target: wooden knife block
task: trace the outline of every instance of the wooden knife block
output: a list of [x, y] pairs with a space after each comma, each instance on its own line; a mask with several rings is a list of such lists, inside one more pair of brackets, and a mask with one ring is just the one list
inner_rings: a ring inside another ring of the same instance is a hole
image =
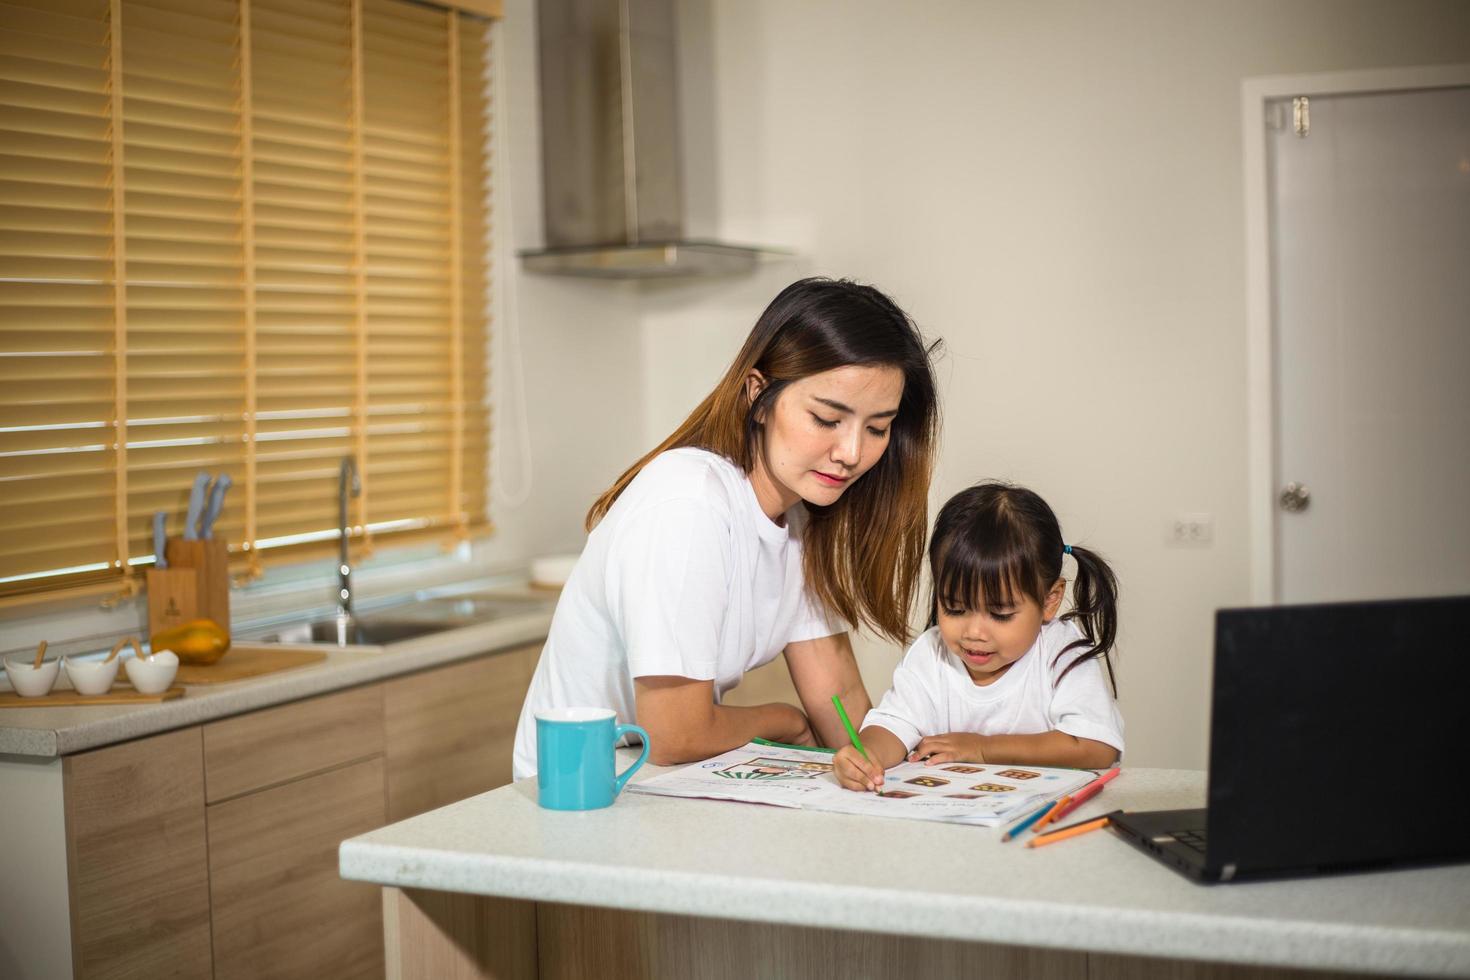
[[147, 581], [150, 635], [198, 618], [208, 618], [230, 632], [228, 545], [224, 539], [190, 540], [171, 536], [166, 542], [165, 553], [169, 568], [148, 570]]

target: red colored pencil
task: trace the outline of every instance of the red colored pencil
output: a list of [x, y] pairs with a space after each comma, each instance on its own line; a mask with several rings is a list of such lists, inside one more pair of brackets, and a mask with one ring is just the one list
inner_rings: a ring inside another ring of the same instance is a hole
[[1051, 823], [1073, 811], [1101, 791], [1106, 784], [1121, 772], [1121, 767], [1113, 767], [1108, 770], [1086, 785], [1075, 793], [1068, 804], [1057, 813], [1049, 817], [1048, 822]]

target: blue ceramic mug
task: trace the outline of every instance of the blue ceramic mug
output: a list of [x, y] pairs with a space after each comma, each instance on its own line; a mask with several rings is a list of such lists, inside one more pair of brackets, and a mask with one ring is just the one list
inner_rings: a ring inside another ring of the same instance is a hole
[[[648, 759], [650, 740], [647, 732], [639, 726], [617, 724], [615, 711], [605, 708], [577, 707], [544, 710], [536, 714], [539, 804], [543, 807], [560, 810], [590, 810], [609, 806], [630, 778]], [[637, 733], [642, 739], [642, 753], [634, 763], [620, 775], [615, 772], [615, 744], [625, 733]]]

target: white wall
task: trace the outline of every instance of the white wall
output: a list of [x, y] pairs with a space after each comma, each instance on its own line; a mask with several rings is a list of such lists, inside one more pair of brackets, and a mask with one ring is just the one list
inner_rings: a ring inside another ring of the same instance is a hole
[[67, 844], [64, 821], [57, 819], [65, 810], [62, 760], [0, 755], [0, 786], [5, 794], [0, 816], [12, 841], [22, 835], [24, 843], [0, 848], [0, 925], [0, 975], [16, 980], [73, 976], [72, 942], [68, 880]]
[[[744, 279], [644, 289], [644, 442], [661, 438], [711, 386], [763, 306], [786, 281], [813, 272], [859, 278], [889, 291], [950, 352], [940, 365], [946, 427], [931, 507], [982, 476], [1017, 480], [1041, 492], [1057, 510], [1066, 536], [1108, 554], [1122, 580], [1121, 695], [1133, 764], [1199, 768], [1205, 766], [1213, 609], [1248, 602], [1241, 80], [1258, 75], [1470, 61], [1470, 5], [1452, 2], [1241, 2], [1225, 0], [1039, 3], [846, 0], [680, 0], [682, 57], [692, 233], [797, 248], [803, 258]], [[1169, 547], [1164, 532], [1174, 514], [1214, 514], [1216, 543], [1206, 550]], [[882, 693], [899, 650], [867, 641], [859, 648], [872, 694]], [[747, 699], [781, 692], [779, 669], [744, 685]]]
[[[516, 256], [519, 251], [543, 247], [539, 111], [534, 0], [507, 0], [495, 44], [497, 63], [504, 72], [494, 112], [500, 145], [496, 154], [496, 256], [493, 288], [499, 291], [494, 331], [492, 390], [495, 449], [492, 464], [492, 515], [498, 531], [481, 552], [492, 562], [520, 563], [541, 553], [579, 550], [583, 542], [582, 517], [593, 499], [646, 447], [639, 405], [644, 369], [638, 295], [634, 285], [528, 274]], [[530, 497], [514, 507], [506, 502], [524, 488], [527, 471], [517, 426], [528, 422], [532, 462]], [[517, 340], [522, 356], [523, 375], [515, 362]]]

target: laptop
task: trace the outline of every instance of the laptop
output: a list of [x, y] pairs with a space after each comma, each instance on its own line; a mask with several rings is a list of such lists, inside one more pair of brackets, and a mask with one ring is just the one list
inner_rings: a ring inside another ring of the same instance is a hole
[[1217, 614], [1207, 806], [1203, 809], [1111, 814], [1112, 826], [1133, 845], [1198, 882], [1227, 882], [1269, 877], [1307, 876], [1400, 865], [1470, 860], [1470, 842], [1462, 809], [1447, 802], [1462, 796], [1470, 729], [1470, 596], [1219, 610]]

